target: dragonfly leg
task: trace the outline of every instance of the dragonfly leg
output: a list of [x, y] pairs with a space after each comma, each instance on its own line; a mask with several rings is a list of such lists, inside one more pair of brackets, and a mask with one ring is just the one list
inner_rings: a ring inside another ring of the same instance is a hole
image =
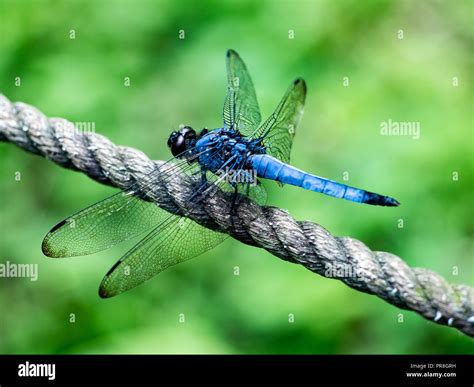
[[238, 188], [237, 184], [233, 184], [234, 186], [234, 190], [231, 207], [230, 210], [231, 217], [233, 218], [234, 214], [235, 216], [236, 205], [238, 194]]
[[237, 213], [237, 206], [238, 208], [237, 202], [238, 196], [239, 198], [238, 186], [237, 184], [233, 184], [234, 190], [230, 211], [230, 222], [233, 228], [235, 229], [235, 225], [234, 220]]
[[207, 185], [207, 181], [206, 172], [204, 169], [201, 169], [201, 184], [203, 185]]

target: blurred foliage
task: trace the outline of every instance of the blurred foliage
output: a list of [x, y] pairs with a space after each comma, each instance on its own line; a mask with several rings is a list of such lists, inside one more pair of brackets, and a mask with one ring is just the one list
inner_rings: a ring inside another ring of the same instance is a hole
[[[0, 91], [13, 100], [34, 104], [49, 116], [61, 116], [77, 122], [95, 122], [96, 130], [116, 143], [137, 147], [158, 160], [170, 157], [166, 142], [169, 132], [183, 122], [196, 128], [221, 126], [221, 108], [225, 91], [224, 50], [234, 47], [246, 61], [256, 86], [263, 116], [270, 114], [291, 81], [298, 76], [305, 77], [309, 88], [306, 109], [294, 143], [292, 161], [295, 166], [341, 182], [344, 172], [349, 172], [349, 184], [396, 197], [403, 205], [394, 209], [359, 205], [294, 188], [267, 184], [270, 204], [288, 209], [295, 218], [316, 221], [335, 234], [358, 238], [374, 249], [390, 251], [404, 258], [409, 265], [431, 268], [452, 282], [473, 284], [473, 227], [472, 2], [414, 1], [209, 1], [193, 2], [129, 0], [113, 1], [0, 1]], [[205, 255], [164, 272], [146, 284], [111, 300], [100, 300], [96, 292], [102, 276], [133, 242], [87, 257], [59, 260], [45, 258], [40, 251], [41, 240], [55, 222], [114, 192], [80, 174], [58, 168], [50, 162], [1, 143], [0, 191], [3, 205], [0, 211], [0, 262], [39, 263], [39, 281], [0, 279], [0, 353], [472, 353], [472, 341], [457, 331], [428, 322], [413, 313], [400, 310], [372, 296], [356, 292], [340, 282], [324, 278], [276, 258], [266, 252], [230, 240]], [[380, 135], [380, 123], [388, 120], [421, 122], [421, 139]], [[21, 182], [13, 179], [16, 171], [22, 172]], [[295, 323], [288, 323], [288, 314], [295, 314]], [[130, 87], [124, 87], [124, 77], [130, 77]], [[452, 172], [459, 172], [459, 181], [453, 181]], [[70, 314], [75, 313], [76, 323], [69, 323]], [[185, 314], [185, 323], [179, 323], [180, 312]], [[15, 86], [15, 77], [21, 77], [21, 86]], [[343, 77], [349, 77], [349, 86], [343, 86]], [[234, 275], [234, 266], [240, 267], [240, 276]], [[399, 313], [404, 315], [404, 323], [398, 323]], [[179, 30], [184, 30], [185, 39], [179, 39]], [[453, 87], [453, 76], [460, 81]]]

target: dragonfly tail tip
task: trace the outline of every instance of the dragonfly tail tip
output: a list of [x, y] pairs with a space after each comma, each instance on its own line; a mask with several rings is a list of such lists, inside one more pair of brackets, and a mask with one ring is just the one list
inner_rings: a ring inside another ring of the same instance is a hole
[[389, 197], [387, 197], [384, 204], [387, 206], [392, 207], [396, 207], [400, 206], [400, 202], [393, 198]]

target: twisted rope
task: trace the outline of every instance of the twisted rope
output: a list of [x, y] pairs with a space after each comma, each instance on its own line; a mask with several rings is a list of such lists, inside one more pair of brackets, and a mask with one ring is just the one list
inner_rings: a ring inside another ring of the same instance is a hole
[[[230, 201], [226, 194], [220, 194], [206, 200], [189, 216], [199, 223], [213, 229], [225, 232], [241, 242], [262, 248], [282, 259], [299, 264], [320, 275], [338, 279], [354, 289], [374, 295], [400, 308], [414, 311], [429, 320], [456, 328], [467, 335], [474, 337], [474, 289], [465, 285], [450, 284], [437, 273], [421, 268], [410, 268], [401, 258], [389, 253], [372, 251], [360, 241], [349, 237], [335, 237], [318, 224], [306, 221], [296, 221], [285, 211], [271, 206], [260, 206], [249, 200], [240, 201], [238, 211], [230, 212]], [[124, 189], [136, 182], [140, 186], [150, 172], [163, 162], [150, 160], [145, 154], [135, 149], [116, 145], [103, 136], [89, 132], [78, 132], [71, 122], [60, 118], [49, 118], [32, 106], [22, 103], [12, 103], [0, 93], [0, 141], [8, 141], [29, 152], [43, 156], [64, 167], [82, 172], [98, 182]], [[171, 212], [179, 212], [192, 194], [193, 179], [182, 176], [165, 187], [159, 186], [154, 189], [152, 199]], [[353, 273], [348, 276], [336, 276], [341, 273]], [[137, 195], [145, 194], [139, 187]]]

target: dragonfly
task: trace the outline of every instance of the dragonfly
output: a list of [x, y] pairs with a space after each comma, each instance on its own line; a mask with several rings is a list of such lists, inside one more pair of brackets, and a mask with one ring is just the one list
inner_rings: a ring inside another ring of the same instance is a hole
[[[145, 179], [132, 184], [126, 189], [74, 214], [53, 227], [43, 240], [42, 249], [46, 256], [57, 258], [87, 255], [107, 249], [121, 242], [141, 235], [142, 239], [113, 265], [101, 282], [98, 295], [103, 298], [112, 297], [136, 287], [168, 268], [202, 254], [224, 241], [227, 235], [214, 227], [194, 221], [190, 215], [199, 208], [199, 204], [222, 191], [232, 199], [231, 212], [238, 209], [238, 201], [244, 197], [261, 204], [266, 203], [266, 193], [260, 179], [267, 179], [358, 203], [385, 206], [398, 206], [399, 202], [393, 198], [343, 184], [298, 169], [290, 164], [290, 154], [296, 130], [302, 117], [307, 90], [305, 81], [301, 78], [294, 80], [273, 113], [262, 123], [254, 86], [245, 64], [239, 55], [233, 50], [228, 50], [226, 55], [227, 89], [223, 110], [223, 126], [214, 130], [202, 129], [198, 134], [191, 126], [184, 126], [170, 134], [167, 142], [173, 157], [150, 170]], [[180, 185], [184, 178], [188, 182], [189, 194], [183, 203], [159, 203], [155, 198], [160, 189], [172, 190]]]

